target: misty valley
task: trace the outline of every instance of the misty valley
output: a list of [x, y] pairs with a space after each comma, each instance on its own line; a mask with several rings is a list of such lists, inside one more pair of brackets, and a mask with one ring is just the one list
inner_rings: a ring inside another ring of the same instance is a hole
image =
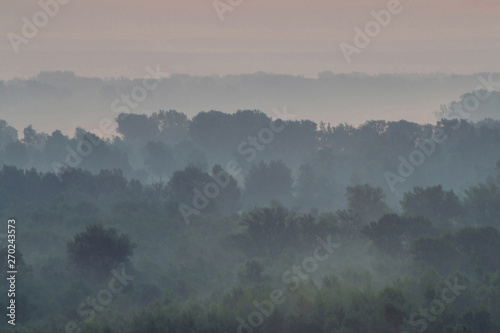
[[439, 333], [500, 332], [500, 121], [489, 118], [475, 121], [445, 116], [432, 125], [404, 121], [371, 120], [356, 126], [345, 123], [334, 125], [300, 118], [285, 109], [275, 110], [272, 116], [257, 110], [241, 110], [234, 113], [200, 112], [192, 117], [174, 110], [161, 110], [150, 114], [120, 113], [116, 118], [116, 134], [99, 136], [79, 126], [71, 137], [58, 130], [46, 134], [33, 126], [17, 129], [0, 119], [0, 217], [6, 229], [0, 231], [1, 258], [11, 258], [6, 271], [16, 271], [0, 281], [1, 304], [11, 322], [2, 321], [0, 332], [185, 333], [268, 333], [434, 332]]

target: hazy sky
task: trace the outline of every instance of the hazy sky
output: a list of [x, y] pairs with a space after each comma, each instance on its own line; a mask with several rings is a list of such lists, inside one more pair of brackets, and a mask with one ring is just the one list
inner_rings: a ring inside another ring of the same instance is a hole
[[354, 55], [351, 65], [347, 63], [338, 47], [341, 41], [353, 43], [355, 25], [362, 27], [372, 19], [369, 12], [387, 8], [387, 1], [373, 0], [272, 0], [244, 0], [231, 12], [225, 13], [225, 20], [221, 22], [210, 0], [171, 1], [167, 0], [72, 0], [60, 8], [59, 12], [26, 43], [19, 46], [19, 53], [15, 55], [7, 36], [11, 32], [22, 36], [23, 16], [32, 21], [33, 15], [42, 9], [36, 0], [19, 1], [0, 0], [0, 79], [34, 76], [43, 70], [68, 70], [84, 76], [113, 77], [142, 77], [146, 74], [145, 67], [159, 64], [164, 71], [199, 75], [251, 73], [258, 71], [313, 76], [322, 71], [344, 72], [361, 71], [370, 73], [389, 72], [422, 72], [469, 73], [483, 71], [500, 71], [500, 0], [401, 0], [403, 10], [362, 52]]

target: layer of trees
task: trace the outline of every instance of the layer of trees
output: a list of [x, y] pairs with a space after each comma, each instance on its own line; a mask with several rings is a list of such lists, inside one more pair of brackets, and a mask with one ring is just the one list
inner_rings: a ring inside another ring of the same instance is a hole
[[[213, 111], [201, 113], [192, 119], [171, 109], [150, 115], [120, 115], [117, 119], [119, 136], [104, 140], [79, 128], [72, 139], [57, 131], [49, 135], [26, 127], [23, 140], [18, 140], [17, 131], [0, 120], [0, 220], [16, 217], [19, 278], [17, 282], [18, 324], [14, 331], [21, 332], [293, 332], [409, 332], [423, 330], [441, 333], [492, 332], [500, 331], [500, 231], [500, 126], [498, 122], [439, 121], [436, 125], [422, 125], [406, 122], [370, 121], [360, 126], [315, 124], [306, 120], [275, 120], [258, 111], [240, 111], [232, 115]], [[439, 130], [447, 137], [398, 187], [400, 195], [391, 192], [384, 177], [385, 171], [397, 172], [400, 156], [406, 157]], [[451, 280], [466, 288], [432, 320], [418, 313], [437, 300]], [[5, 279], [0, 283], [3, 297], [9, 288]], [[5, 244], [1, 238], [0, 253], [6, 254]], [[324, 252], [317, 247], [335, 243]], [[0, 332], [13, 330], [0, 323]], [[6, 297], [1, 298], [0, 305], [6, 307]]]
[[[274, 201], [241, 211], [240, 201], [252, 188], [249, 183], [260, 178], [247, 177], [245, 189], [239, 188], [234, 178], [227, 174], [228, 184], [206, 209], [194, 215], [187, 226], [177, 206], [183, 202], [189, 203], [191, 188], [216, 182], [215, 176], [223, 170], [217, 165], [209, 174], [194, 166], [178, 172], [166, 183], [143, 184], [136, 180], [127, 180], [120, 170], [103, 171], [95, 175], [80, 169], [67, 169], [60, 182], [56, 175], [4, 166], [0, 173], [1, 219], [15, 210], [18, 221], [19, 277], [17, 298], [19, 303], [18, 332], [65, 331], [68, 324], [83, 332], [215, 332], [246, 330], [244, 325], [255, 332], [363, 332], [371, 330], [387, 332], [416, 331], [425, 324], [413, 325], [410, 317], [439, 296], [446, 283], [457, 278], [467, 289], [434, 320], [425, 322], [431, 332], [455, 333], [472, 332], [495, 332], [499, 330], [500, 262], [497, 255], [500, 250], [499, 224], [495, 214], [499, 201], [496, 194], [500, 189], [495, 179], [470, 187], [462, 198], [441, 186], [417, 187], [405, 193], [397, 211], [388, 207], [384, 190], [367, 184], [352, 186], [345, 191], [345, 205], [335, 211], [303, 210]], [[323, 262], [304, 279], [284, 281], [282, 275], [314, 253], [319, 237], [323, 239], [332, 236], [339, 245], [328, 260]], [[272, 305], [269, 316], [262, 314], [262, 324], [253, 327], [248, 318], [256, 309], [254, 301], [265, 302], [276, 288], [283, 290], [284, 303]], [[110, 282], [120, 274], [134, 278], [122, 289]], [[111, 294], [109, 304], [103, 295], [110, 285], [121, 292]], [[269, 169], [267, 164], [261, 167], [266, 175]], [[2, 290], [8, 290], [6, 282], [1, 282]]]
[[[398, 169], [403, 160], [410, 161], [410, 154], [427, 143], [423, 163], [415, 167], [410, 176], [397, 183], [397, 190], [400, 194], [410, 191], [416, 186], [434, 186], [438, 184], [458, 192], [489, 177], [499, 180], [496, 165], [500, 155], [500, 122], [489, 119], [474, 123], [463, 120], [442, 120], [434, 124], [420, 124], [404, 121], [392, 122], [373, 120], [356, 127], [346, 124], [332, 125], [305, 120], [273, 119], [260, 111], [246, 110], [228, 114], [216, 111], [201, 112], [190, 120], [185, 114], [172, 110], [163, 110], [151, 115], [121, 114], [116, 118], [117, 135], [104, 139], [79, 127], [71, 138], [57, 130], [50, 134], [37, 132], [31, 125], [23, 130], [23, 139], [18, 139], [18, 131], [4, 121], [0, 121], [0, 165], [10, 165], [28, 170], [34, 168], [39, 171], [60, 173], [69, 168], [81, 168], [95, 174], [103, 170], [121, 169], [127, 180], [136, 179], [149, 184], [170, 179], [175, 172], [192, 165], [207, 173], [216, 163], [226, 170], [229, 162], [242, 177], [263, 169], [261, 162], [267, 164], [271, 178], [274, 172], [290, 172], [294, 186], [293, 194], [305, 208], [336, 209], [331, 203], [336, 200], [342, 204], [346, 187], [368, 183], [381, 187], [385, 192], [393, 194], [384, 174], [389, 171], [399, 176]], [[291, 187], [288, 179], [274, 183], [273, 190], [280, 184], [286, 191]], [[400, 198], [389, 195], [388, 202], [391, 207], [396, 207]], [[440, 143], [428, 143], [437, 133], [441, 134]], [[263, 203], [248, 195], [248, 205]], [[271, 163], [282, 160], [289, 171]], [[281, 200], [286, 201], [286, 194], [279, 194]], [[269, 198], [277, 193], [269, 193]]]

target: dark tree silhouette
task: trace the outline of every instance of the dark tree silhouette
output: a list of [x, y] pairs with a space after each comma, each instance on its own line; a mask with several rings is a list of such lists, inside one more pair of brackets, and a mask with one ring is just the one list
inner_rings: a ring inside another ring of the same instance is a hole
[[276, 255], [282, 251], [286, 243], [294, 238], [293, 233], [296, 225], [296, 221], [293, 213], [289, 212], [287, 208], [277, 201], [273, 201], [270, 207], [256, 207], [245, 215], [242, 222], [248, 227], [248, 234], [255, 247], [259, 249], [261, 253]]
[[401, 203], [405, 216], [423, 216], [428, 218], [433, 222], [442, 222], [459, 216], [463, 213], [463, 209], [459, 199], [453, 191], [444, 191], [441, 185], [424, 188], [415, 186], [412, 192], [406, 192]]
[[359, 185], [352, 187], [347, 187], [346, 191], [346, 195], [348, 202], [348, 209], [352, 211], [360, 218], [360, 222], [364, 224], [376, 220], [390, 211], [385, 201], [386, 197], [381, 187], [374, 188], [368, 184], [364, 185]]
[[113, 228], [106, 229], [101, 225], [89, 225], [85, 231], [75, 236], [74, 239], [67, 243], [67, 252], [69, 265], [74, 268], [80, 273], [88, 277], [100, 280], [104, 279], [109, 273], [119, 265], [127, 262], [130, 256], [132, 256], [134, 246], [130, 241], [127, 235], [123, 234], [118, 234], [117, 230]]
[[500, 202], [500, 188], [493, 183], [486, 184], [480, 184], [465, 190], [466, 195], [465, 204], [466, 210], [472, 220], [476, 226], [493, 226], [497, 227], [500, 226], [500, 205], [497, 203]]

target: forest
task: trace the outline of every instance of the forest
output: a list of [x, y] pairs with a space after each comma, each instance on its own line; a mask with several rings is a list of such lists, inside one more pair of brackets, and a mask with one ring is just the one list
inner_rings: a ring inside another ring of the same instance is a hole
[[[2, 324], [0, 332], [209, 332], [429, 332], [457, 333], [474, 332], [498, 332], [500, 328], [500, 141], [500, 122], [489, 119], [476, 123], [455, 119], [424, 125], [408, 122], [369, 121], [357, 127], [296, 120], [283, 109], [274, 119], [255, 109], [228, 114], [214, 111], [200, 113], [191, 119], [178, 111], [161, 111], [152, 115], [120, 114], [116, 119], [118, 136], [104, 137], [79, 128], [71, 139], [57, 130], [50, 134], [38, 133], [31, 125], [23, 130], [23, 138], [5, 121], [0, 121], [0, 219], [16, 221], [17, 266], [16, 297], [16, 326]], [[1, 280], [2, 306], [7, 309], [8, 279]], [[7, 234], [1, 234], [2, 257], [7, 257]], [[410, 174], [401, 175], [402, 160], [414, 168]], [[411, 154], [426, 158], [415, 165]]]
[[48, 0], [18, 1], [0, 0], [0, 309], [0, 333], [500, 333], [500, 1], [472, 0], [413, 1], [409, 0], [208, 0], [200, 1], [130, 0]]
[[[284, 108], [271, 116], [256, 110], [241, 110], [231, 114], [216, 111], [202, 112], [191, 118], [174, 110], [161, 110], [151, 115], [124, 113], [96, 132], [78, 128], [72, 138], [57, 130], [50, 134], [26, 126], [20, 140], [18, 130], [0, 119], [0, 220], [16, 220], [16, 326], [1, 322], [0, 332], [103, 332], [147, 333], [182, 332], [217, 333], [233, 332], [342, 333], [373, 332], [491, 333], [500, 331], [500, 121], [489, 119], [473, 122], [462, 119], [442, 119], [433, 124], [373, 120], [357, 126], [299, 120]], [[1, 279], [2, 307], [8, 308], [9, 279]], [[0, 234], [1, 258], [7, 258], [9, 239], [5, 233]], [[108, 135], [104, 129], [116, 130], [117, 135]]]

